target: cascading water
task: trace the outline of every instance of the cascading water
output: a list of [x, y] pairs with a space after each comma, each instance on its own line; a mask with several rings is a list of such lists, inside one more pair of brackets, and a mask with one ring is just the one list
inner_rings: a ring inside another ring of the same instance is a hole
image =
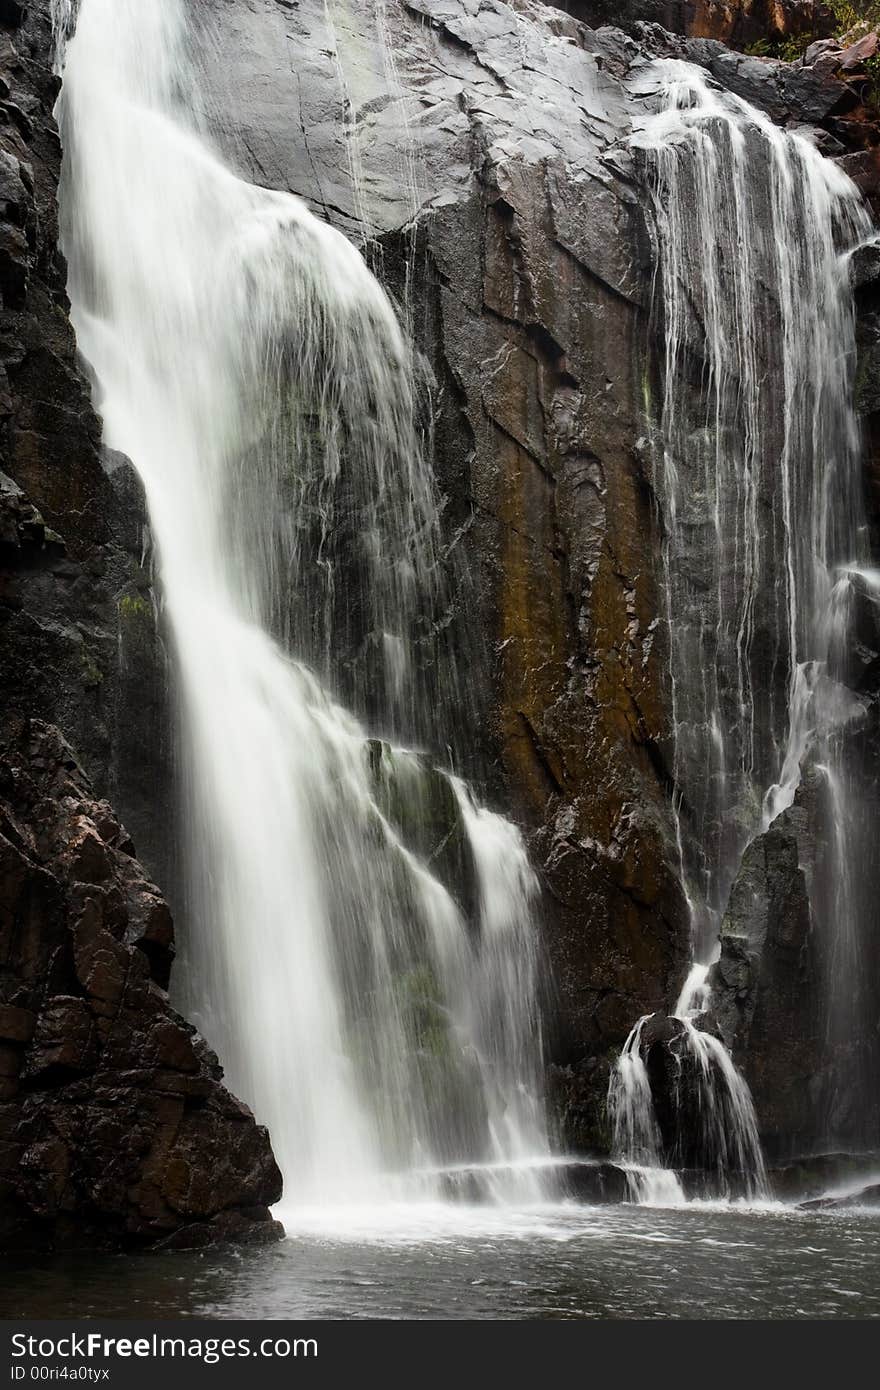
[[[825, 775], [831, 805], [833, 903], [812, 901], [850, 991], [855, 981], [851, 848], [846, 850], [849, 785], [840, 765], [840, 733], [861, 711], [844, 682], [850, 572], [863, 547], [858, 432], [852, 406], [853, 316], [845, 254], [868, 233], [869, 219], [850, 180], [805, 139], [782, 131], [749, 104], [714, 87], [704, 73], [682, 62], [654, 63], [640, 89], [662, 109], [644, 120], [632, 141], [646, 163], [656, 214], [664, 353], [663, 390], [656, 449], [674, 730], [673, 801], [683, 886], [690, 907], [695, 967], [675, 1011], [702, 1090], [705, 1165], [746, 1167], [760, 1186], [762, 1170], [752, 1102], [721, 1043], [692, 1025], [707, 1005], [706, 967], [716, 949], [726, 904], [745, 847], [794, 797], [807, 755]], [[624, 1090], [639, 1046], [639, 1024], [627, 1043], [612, 1089]]]
[[[216, 157], [192, 113], [200, 107], [189, 50], [194, 38], [182, 0], [83, 0], [65, 54], [60, 116], [64, 142], [63, 224], [75, 328], [94, 377], [107, 443], [131, 457], [144, 482], [179, 675], [186, 765], [188, 920], [183, 972], [188, 1008], [217, 1048], [237, 1089], [269, 1127], [291, 1201], [351, 1201], [415, 1190], [388, 1177], [465, 1161], [516, 1167], [548, 1152], [541, 1095], [532, 878], [518, 833], [415, 755], [367, 736], [345, 702], [396, 741], [429, 723], [409, 654], [437, 599], [439, 534], [436, 497], [419, 445], [409, 352], [387, 298], [347, 239], [314, 218], [298, 198], [249, 186]], [[454, 873], [442, 874], [424, 837], [435, 821], [459, 847]], [[538, 1182], [531, 1171], [516, 1191], [534, 1196]]]
[[794, 795], [802, 756], [819, 723], [836, 724], [852, 714], [853, 698], [834, 684], [833, 647], [840, 637], [832, 599], [839, 567], [854, 563], [863, 542], [858, 460], [859, 438], [852, 406], [853, 316], [842, 253], [868, 231], [869, 220], [851, 180], [803, 138], [783, 132], [748, 103], [714, 88], [703, 73], [684, 64], [666, 61], [653, 70], [664, 109], [635, 136], [650, 169], [658, 225], [665, 363], [658, 453], [675, 738], [673, 772], [682, 846], [682, 875], [693, 911], [695, 957], [704, 960], [716, 938], [745, 845]]
[[684, 1193], [677, 1175], [663, 1164], [662, 1139], [655, 1111], [649, 1074], [643, 1053], [643, 1032], [651, 1016], [643, 1015], [630, 1032], [610, 1078], [608, 1108], [612, 1126], [612, 1152], [625, 1168], [631, 1197], [636, 1201], [648, 1205], [676, 1205], [684, 1200]]
[[[767, 1194], [767, 1179], [750, 1092], [721, 1041], [694, 1024], [699, 1010], [684, 1012], [681, 1001], [662, 1041], [650, 1039], [651, 1015], [643, 1016], [631, 1030], [610, 1080], [608, 1104], [613, 1133], [613, 1153], [627, 1170], [633, 1195], [640, 1203], [670, 1205], [684, 1201], [684, 1193], [674, 1167], [697, 1168], [711, 1177], [714, 1192], [760, 1198]], [[657, 1115], [648, 1061], [652, 1040], [661, 1046], [667, 1073], [659, 1082], [671, 1102], [665, 1134]], [[695, 989], [694, 995], [702, 1008], [703, 994]]]

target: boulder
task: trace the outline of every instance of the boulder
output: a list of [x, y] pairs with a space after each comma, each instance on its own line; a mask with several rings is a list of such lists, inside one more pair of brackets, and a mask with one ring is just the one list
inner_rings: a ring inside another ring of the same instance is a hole
[[281, 1196], [281, 1181], [265, 1129], [223, 1088], [220, 1064], [193, 1028], [172, 1009], [165, 992], [173, 946], [168, 909], [134, 856], [126, 832], [93, 789], [58, 730], [41, 722], [6, 719], [0, 740], [0, 1148], [4, 1155], [0, 1192], [0, 1248], [93, 1247], [112, 1249], [153, 1246], [172, 1237], [178, 1245], [225, 1239], [270, 1240], [280, 1233], [267, 1208]]

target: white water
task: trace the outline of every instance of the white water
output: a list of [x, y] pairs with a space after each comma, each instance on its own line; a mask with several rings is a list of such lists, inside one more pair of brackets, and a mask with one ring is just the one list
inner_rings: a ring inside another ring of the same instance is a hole
[[[143, 481], [159, 555], [163, 600], [176, 654], [187, 784], [185, 809], [188, 909], [182, 962], [186, 1003], [227, 1068], [230, 1083], [268, 1126], [286, 1184], [285, 1203], [358, 1202], [431, 1192], [424, 1173], [447, 1163], [516, 1161], [548, 1152], [542, 1099], [532, 876], [516, 829], [477, 807], [462, 784], [450, 785], [414, 754], [369, 739], [341, 701], [381, 714], [381, 732], [397, 736], [419, 720], [410, 654], [421, 614], [430, 613], [437, 585], [438, 507], [415, 427], [410, 356], [387, 298], [353, 247], [294, 197], [249, 186], [216, 156], [192, 114], [199, 106], [184, 0], [82, 0], [75, 34], [66, 47], [60, 117], [64, 141], [63, 232], [77, 340], [93, 372], [107, 444], [131, 457]], [[464, 883], [429, 867], [421, 840], [438, 814], [461, 840], [460, 868], [476, 877], [480, 909], [469, 921]], [[525, 1164], [514, 1195], [535, 1196], [541, 1184]]]
[[[858, 430], [852, 406], [853, 314], [845, 252], [866, 236], [871, 222], [851, 181], [804, 138], [784, 132], [748, 103], [715, 88], [705, 73], [682, 62], [655, 63], [644, 85], [661, 107], [634, 137], [649, 165], [657, 216], [665, 337], [664, 389], [658, 447], [675, 729], [674, 767], [683, 879], [693, 908], [695, 959], [705, 962], [715, 946], [730, 888], [747, 843], [794, 798], [805, 752], [859, 712], [838, 679], [839, 654], [846, 650], [847, 605], [842, 599], [846, 566], [856, 563], [863, 544]], [[774, 699], [787, 674], [787, 699]], [[693, 363], [702, 369], [695, 391]]]
[[[840, 733], [861, 715], [861, 706], [844, 684], [854, 576], [863, 545], [858, 432], [852, 402], [854, 331], [846, 252], [867, 235], [870, 221], [850, 180], [803, 138], [783, 132], [749, 104], [714, 87], [704, 72], [683, 63], [663, 60], [650, 68], [641, 90], [660, 110], [645, 118], [633, 141], [647, 163], [656, 211], [665, 362], [656, 450], [674, 726], [673, 805], [683, 888], [691, 911], [694, 964], [675, 1011], [684, 1033], [672, 1046], [686, 1051], [698, 1097], [699, 1149], [708, 1168], [746, 1170], [755, 1193], [763, 1191], [764, 1177], [753, 1107], [746, 1086], [719, 1040], [694, 1026], [694, 1018], [709, 1007], [708, 964], [716, 955], [724, 911], [745, 847], [794, 800], [808, 757], [824, 782], [830, 853], [811, 887], [813, 913], [829, 944], [828, 1018], [858, 992], [859, 907], [855, 885], [852, 784], [841, 766]], [[644, 1099], [645, 1084], [634, 1056], [642, 1036], [639, 1024], [625, 1046], [611, 1095], [621, 1114]]]
[[647, 1015], [640, 1018], [628, 1036], [610, 1078], [608, 1098], [608, 1110], [612, 1125], [612, 1154], [626, 1170], [628, 1184], [633, 1200], [643, 1205], [678, 1205], [685, 1200], [679, 1177], [672, 1169], [664, 1166], [662, 1138], [655, 1113], [652, 1091], [643, 1048], [643, 1031], [651, 1016]]
[[768, 1196], [767, 1178], [750, 1091], [720, 1039], [700, 1029], [696, 1021], [708, 1003], [707, 967], [694, 966], [673, 1017], [671, 1040], [653, 1045], [667, 1050], [673, 1073], [669, 1096], [675, 1115], [674, 1133], [661, 1134], [647, 1061], [650, 1044], [644, 1033], [652, 1016], [643, 1016], [631, 1030], [609, 1080], [608, 1108], [613, 1130], [613, 1154], [627, 1170], [634, 1199], [648, 1205], [673, 1205], [686, 1200], [675, 1167], [698, 1168], [713, 1177], [713, 1192], [728, 1196], [733, 1191], [754, 1201]]
[[628, 1036], [611, 1076], [608, 1106], [613, 1128], [612, 1152], [619, 1160], [651, 1169], [662, 1167], [660, 1133], [657, 1125], [649, 1077], [642, 1049], [642, 1033], [651, 1016], [645, 1014], [635, 1025]]

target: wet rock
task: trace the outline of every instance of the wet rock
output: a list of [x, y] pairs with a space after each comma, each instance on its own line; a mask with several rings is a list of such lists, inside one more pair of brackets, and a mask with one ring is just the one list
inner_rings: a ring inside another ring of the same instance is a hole
[[172, 825], [164, 664], [149, 592], [149, 544], [142, 491], [131, 482], [131, 469], [105, 467], [99, 427], [67, 314], [66, 267], [58, 251], [57, 187], [61, 153], [53, 113], [59, 83], [51, 69], [52, 39], [48, 4], [22, 6], [0, 34], [0, 61], [7, 118], [0, 123], [0, 605], [0, 702], [7, 708], [61, 725], [99, 787], [120, 805], [155, 873], [166, 872], [170, 842], [163, 824]]
[[[654, 263], [650, 210], [627, 141], [634, 113], [631, 80], [653, 55], [685, 58], [786, 126], [871, 164], [870, 122], [864, 121], [859, 68], [840, 69], [840, 45], [816, 46], [796, 64], [734, 52], [716, 40], [829, 32], [820, 6], [627, 6], [611, 15], [586, 5], [571, 12], [594, 22], [621, 19], [629, 30], [590, 27], [531, 1], [410, 0], [387, 16], [396, 74], [389, 76], [367, 6], [350, 5], [344, 25], [329, 25], [324, 5], [304, 0], [292, 10], [259, 0], [246, 9], [215, 4], [220, 62], [206, 84], [224, 73], [218, 135], [257, 181], [298, 192], [337, 226], [357, 237], [360, 216], [381, 252], [381, 274], [402, 302], [408, 295], [414, 332], [434, 383], [434, 454], [450, 546], [462, 563], [441, 650], [461, 652], [471, 691], [456, 715], [439, 706], [438, 725], [453, 728], [456, 762], [525, 827], [545, 885], [545, 939], [555, 984], [550, 1082], [571, 1143], [589, 1149], [607, 1139], [603, 1112], [609, 1060], [640, 1013], [668, 1010], [687, 972], [688, 930], [670, 818], [670, 723], [651, 453], [645, 438], [645, 401], [659, 386], [649, 307]], [[747, 1014], [753, 951], [730, 930], [722, 967], [740, 982], [735, 1007]], [[799, 988], [795, 900], [772, 935]], [[363, 178], [355, 188], [346, 149], [356, 140]], [[783, 1008], [769, 1025], [761, 1047], [791, 1021]], [[292, 43], [299, 55], [295, 83], [285, 54]], [[358, 112], [348, 113], [346, 92], [357, 89]], [[406, 115], [409, 144], [401, 152], [401, 116]], [[758, 34], [736, 27], [755, 18]]]
[[607, 1113], [607, 1099], [610, 1073], [616, 1059], [616, 1049], [608, 1049], [604, 1056], [591, 1053], [569, 1064], [550, 1063], [547, 1075], [548, 1102], [566, 1146], [573, 1154], [609, 1153], [612, 1145], [612, 1136]]
[[819, 1153], [797, 1157], [769, 1170], [768, 1175], [774, 1196], [783, 1201], [802, 1203], [809, 1200], [822, 1200], [834, 1190], [859, 1190], [870, 1185], [880, 1166], [880, 1155], [873, 1153], [839, 1153]]
[[880, 1184], [872, 1184], [843, 1196], [832, 1196], [803, 1201], [799, 1205], [802, 1210], [844, 1210], [863, 1207], [880, 1207]]
[[429, 758], [402, 752], [378, 740], [368, 742], [367, 752], [378, 805], [408, 849], [426, 863], [448, 890], [470, 922], [477, 923], [479, 910], [476, 868], [458, 804], [450, 779], [433, 766]]
[[727, 1045], [744, 1070], [760, 1117], [764, 1141], [772, 1149], [788, 1135], [792, 1144], [808, 1144], [817, 1124], [816, 1075], [822, 1063], [822, 1041], [819, 1021], [821, 973], [812, 925], [807, 879], [801, 864], [801, 848], [808, 818], [802, 803], [779, 816], [767, 832], [747, 847], [732, 893], [722, 932], [720, 959], [710, 973], [713, 1007]]
[[124, 830], [105, 802], [98, 799], [59, 731], [40, 722], [6, 719], [0, 743], [0, 1150], [10, 1159], [0, 1178], [0, 1247], [34, 1248], [87, 1245], [113, 1249], [166, 1242], [202, 1244], [215, 1239], [264, 1239], [278, 1232], [266, 1208], [280, 1196], [282, 1182], [265, 1132], [222, 1085], [219, 1064], [191, 1026], [171, 1009], [165, 991], [172, 948], [171, 919], [158, 891], [146, 878]]
[[880, 278], [880, 240], [872, 240], [856, 248], [849, 259], [851, 284], [856, 292], [876, 283]]
[[[831, 861], [835, 832], [823, 770], [807, 768], [792, 806], [746, 849], [722, 929], [720, 958], [710, 974], [713, 1010], [723, 1037], [750, 1085], [766, 1150], [779, 1158], [811, 1148], [827, 1137], [863, 1143], [876, 1139], [879, 1120], [874, 1079], [878, 1074], [875, 1000], [864, 979], [876, 970], [873, 953], [856, 970], [843, 959], [835, 934], [846, 931], [847, 922], [835, 921], [835, 872]], [[874, 866], [869, 857], [857, 855], [863, 869], [862, 889], [876, 895]], [[863, 760], [854, 745], [853, 759]]]
[[569, 1163], [562, 1166], [558, 1176], [567, 1195], [580, 1202], [597, 1205], [627, 1201], [631, 1196], [629, 1184], [625, 1170], [619, 1165], [608, 1162]]

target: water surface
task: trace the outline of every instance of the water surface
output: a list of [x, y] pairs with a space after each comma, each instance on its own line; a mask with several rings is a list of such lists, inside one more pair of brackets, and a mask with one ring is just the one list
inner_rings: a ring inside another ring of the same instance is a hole
[[880, 1214], [866, 1210], [808, 1213], [778, 1206], [748, 1210], [694, 1203], [684, 1208], [546, 1206], [521, 1210], [436, 1206], [285, 1213], [288, 1238], [269, 1249], [109, 1257], [60, 1257], [7, 1265], [0, 1284], [0, 1308], [5, 1316], [290, 1319], [406, 1319], [863, 1318], [880, 1316]]

